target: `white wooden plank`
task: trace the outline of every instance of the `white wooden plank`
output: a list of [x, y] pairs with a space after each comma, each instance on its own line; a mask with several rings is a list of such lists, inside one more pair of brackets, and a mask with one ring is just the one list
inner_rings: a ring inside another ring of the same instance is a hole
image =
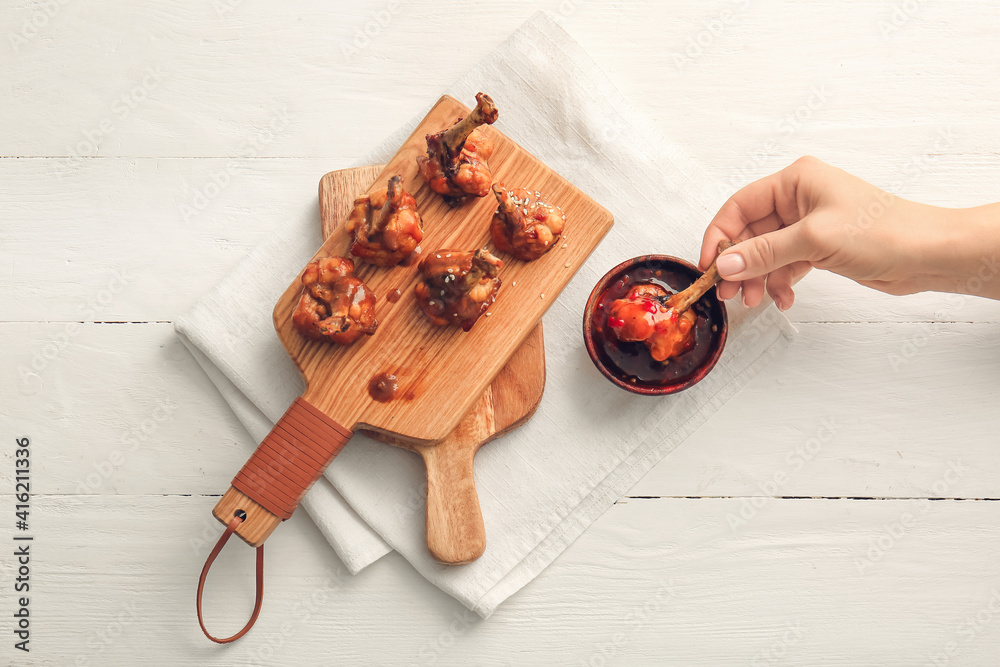
[[[279, 10], [260, 2], [229, 0], [200, 6], [173, 0], [147, 12], [127, 2], [103, 3], [99, 11], [76, 3], [61, 4], [50, 20], [32, 0], [14, 0], [0, 9], [8, 52], [2, 77], [11, 93], [0, 114], [0, 155], [64, 155], [107, 117], [115, 126], [88, 155], [240, 155], [247, 139], [269, 123], [269, 113], [285, 104], [294, 120], [290, 133], [262, 148], [262, 155], [359, 156], [376, 140], [420, 110], [472, 62], [485, 55], [536, 9], [549, 8], [639, 107], [660, 119], [665, 129], [702, 156], [744, 156], [739, 143], [755, 130], [769, 130], [807, 101], [810, 87], [826, 83], [831, 93], [822, 111], [807, 119], [848, 129], [934, 127], [968, 119], [986, 128], [997, 109], [995, 98], [982, 94], [998, 76], [989, 49], [983, 48], [999, 15], [989, 2], [971, 3], [957, 16], [946, 3], [923, 3], [895, 18], [894, 6], [875, 1], [852, 2], [850, 12], [834, 1], [804, 3], [721, 1], [603, 3], [572, 0], [535, 2], [452, 3], [444, 16], [432, 0], [334, 4], [310, 0]], [[161, 67], [162, 77], [122, 119], [113, 104], [142, 82], [147, 67]], [[45, 24], [22, 45], [10, 41], [38, 13]], [[977, 132], [980, 143], [997, 148], [995, 132]], [[879, 152], [880, 143], [859, 145], [866, 157]], [[916, 139], [884, 150], [910, 149]], [[474, 39], [455, 40], [468, 30]]]
[[122, 321], [169, 320], [183, 312], [232, 269], [255, 244], [295, 215], [316, 220], [316, 240], [320, 243], [317, 191], [319, 179], [326, 171], [347, 166], [335, 160], [121, 159], [103, 160], [37, 159], [33, 160], [0, 160], [0, 220], [0, 288], [5, 297], [0, 304], [0, 320]]
[[[124, 158], [84, 160], [56, 159], [0, 160], [0, 289], [0, 321], [129, 321], [170, 320], [186, 310], [270, 232], [295, 216], [318, 221], [317, 187], [320, 176], [330, 170], [349, 166], [343, 159], [222, 159]], [[937, 294], [890, 297], [832, 275], [815, 272], [798, 285], [797, 303], [788, 314], [795, 321], [999, 321], [1000, 309], [996, 302]], [[942, 187], [960, 187], [962, 169], [948, 172]], [[992, 176], [981, 170], [981, 184]], [[650, 248], [654, 252], [671, 252], [671, 248]]]
[[[983, 324], [803, 325], [790, 348], [631, 490], [630, 495], [892, 496], [1000, 497], [995, 435], [1000, 427], [1000, 415], [995, 408], [1000, 389], [1000, 331], [994, 323]], [[948, 472], [954, 462], [960, 467], [957, 479]]]
[[[1000, 504], [988, 502], [778, 500], [734, 533], [726, 518], [740, 509], [739, 499], [634, 500], [616, 504], [545, 572], [482, 622], [417, 575], [399, 557], [389, 556], [356, 577], [344, 576], [332, 551], [304, 516], [286, 522], [267, 544], [265, 602], [257, 627], [238, 643], [222, 649], [200, 636], [192, 605], [197, 574], [219, 526], [206, 523], [214, 497], [37, 497], [34, 512], [31, 664], [301, 665], [319, 662], [345, 664], [671, 664], [929, 664], [952, 647], [951, 664], [989, 664], [1000, 648], [1000, 577], [993, 561], [1000, 521]], [[205, 604], [209, 627], [221, 634], [237, 629], [252, 605], [252, 550], [235, 543], [220, 557], [209, 581]], [[5, 641], [0, 654], [26, 665]], [[9, 580], [12, 566], [3, 564], [0, 575]]]
[[[629, 495], [942, 497], [1000, 497], [1000, 467], [994, 435], [1000, 428], [1000, 416], [995, 409], [1000, 373], [1000, 338], [997, 324], [847, 324], [805, 324], [790, 348], [632, 489]], [[40, 444], [36, 465], [38, 488], [48, 493], [127, 494], [162, 493], [219, 493], [245, 459], [252, 444], [221, 398], [177, 340], [169, 324], [80, 326], [74, 336], [65, 324], [0, 324], [0, 362], [8, 371], [0, 375], [0, 394], [5, 397], [0, 423], [8, 432], [28, 434]], [[961, 475], [940, 492], [934, 487], [953, 461], [961, 463]], [[10, 478], [10, 470], [0, 468], [0, 485]], [[786, 477], [771, 490], [776, 475]]]
[[[429, 2], [332, 3], [315, 1], [279, 8], [258, 2], [231, 0], [195, 5], [174, 0], [147, 10], [128, 2], [106, 3], [99, 9], [71, 3], [60, 4], [55, 16], [25, 44], [6, 44], [4, 80], [12, 93], [0, 116], [0, 155], [66, 155], [243, 156], [247, 155], [356, 156], [422, 109], [474, 62], [485, 55], [536, 10], [531, 4], [507, 2], [454, 7], [446, 21], [436, 20], [440, 7]], [[45, 10], [35, 2], [20, 0], [0, 8], [0, 24], [16, 34], [25, 20]], [[287, 125], [274, 140], [248, 146], [253, 137], [266, 133], [274, 117], [287, 115]], [[475, 24], [474, 40], [456, 41], [457, 29]], [[21, 136], [24, 119], [35, 119], [36, 132]], [[451, 57], [425, 57], [432, 48]]]
[[[4, 398], [0, 418], [3, 432], [12, 437], [31, 437], [34, 490], [45, 493], [97, 494], [224, 493], [231, 478], [253, 450], [248, 435], [188, 351], [176, 337], [170, 324], [131, 325], [127, 324], [2, 324], [0, 393]], [[3, 448], [3, 459], [11, 464], [0, 469], [0, 482], [5, 490], [13, 487], [13, 449]]]

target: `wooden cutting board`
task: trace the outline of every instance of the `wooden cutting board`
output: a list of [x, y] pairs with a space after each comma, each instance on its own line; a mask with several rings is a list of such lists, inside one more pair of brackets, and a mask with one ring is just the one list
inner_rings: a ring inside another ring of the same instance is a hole
[[[303, 376], [307, 388], [271, 434], [279, 442], [284, 421], [306, 420], [302, 442], [317, 447], [335, 438], [342, 446], [357, 428], [387, 434], [419, 447], [443, 441], [485, 392], [564, 287], [614, 223], [609, 212], [492, 126], [482, 128], [493, 140], [496, 148], [489, 162], [494, 178], [511, 187], [527, 187], [541, 191], [549, 202], [561, 206], [567, 219], [564, 243], [534, 262], [522, 262], [508, 256], [500, 273], [503, 283], [495, 303], [470, 332], [430, 324], [418, 308], [413, 291], [418, 278], [417, 266], [386, 269], [361, 263], [358, 274], [378, 296], [398, 289], [402, 296], [394, 305], [380, 299], [376, 334], [347, 347], [303, 339], [290, 320], [301, 291], [300, 276], [291, 283], [274, 308], [274, 321], [278, 336]], [[489, 220], [497, 204], [493, 198], [480, 198], [452, 209], [418, 177], [415, 157], [426, 150], [424, 135], [448, 128], [470, 109], [446, 95], [440, 99], [379, 175], [369, 192], [384, 188], [389, 177], [401, 174], [405, 189], [413, 195], [424, 222], [424, 253], [450, 248], [471, 250], [489, 244]], [[247, 514], [236, 530], [250, 544], [261, 544], [289, 510], [259, 503], [233, 486], [219, 502], [214, 515], [227, 523], [237, 509]], [[386, 372], [398, 378], [397, 398], [389, 402], [374, 401], [365, 389], [371, 379]], [[349, 256], [350, 237], [342, 225], [336, 228], [314, 257]], [[271, 441], [270, 434], [240, 475], [274, 480], [250, 465]], [[282, 456], [306, 451], [293, 444]], [[326, 452], [325, 468], [340, 449]], [[498, 100], [503, 125], [503, 99]]]
[[[480, 399], [446, 438], [435, 445], [415, 445], [381, 433], [369, 433], [373, 438], [417, 452], [425, 463], [427, 478], [426, 507], [426, 541], [431, 555], [442, 564], [461, 564], [471, 562], [483, 554], [486, 542], [485, 529], [473, 475], [473, 462], [476, 452], [486, 443], [524, 423], [533, 415], [542, 396], [545, 380], [545, 361], [542, 326], [540, 321], [496, 377]], [[321, 222], [324, 239], [329, 238], [337, 226], [345, 221], [352, 210], [355, 197], [369, 188], [385, 167], [380, 165], [332, 171], [320, 180], [319, 193]]]

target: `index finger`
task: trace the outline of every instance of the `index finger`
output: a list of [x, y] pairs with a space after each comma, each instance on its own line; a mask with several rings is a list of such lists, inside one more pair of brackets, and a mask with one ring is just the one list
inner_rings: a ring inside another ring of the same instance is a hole
[[749, 225], [774, 213], [783, 221], [788, 214], [788, 202], [794, 206], [797, 178], [789, 166], [785, 169], [757, 180], [740, 189], [725, 202], [706, 229], [703, 239], [699, 266], [706, 269], [717, 256], [718, 243], [723, 240], [737, 240], [746, 230]]

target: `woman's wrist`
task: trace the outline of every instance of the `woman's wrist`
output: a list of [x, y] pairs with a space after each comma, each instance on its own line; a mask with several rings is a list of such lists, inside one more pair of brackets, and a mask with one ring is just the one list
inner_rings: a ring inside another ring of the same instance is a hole
[[929, 253], [931, 260], [938, 268], [942, 283], [936, 290], [1000, 299], [1000, 204], [992, 204], [973, 208], [957, 209], [935, 209], [939, 212], [937, 223], [941, 231], [937, 247]]

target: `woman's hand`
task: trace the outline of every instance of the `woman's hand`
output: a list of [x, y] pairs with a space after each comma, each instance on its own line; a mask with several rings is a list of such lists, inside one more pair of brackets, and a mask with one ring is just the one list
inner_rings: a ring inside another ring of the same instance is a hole
[[[795, 300], [792, 286], [813, 267], [829, 270], [889, 294], [907, 294], [927, 290], [973, 293], [965, 285], [1000, 248], [1000, 212], [997, 205], [968, 209], [947, 209], [906, 201], [813, 157], [804, 157], [782, 170], [744, 187], [724, 204], [705, 232], [700, 262], [703, 269], [713, 261], [719, 241], [727, 239], [742, 241], [719, 256], [717, 266], [724, 281], [718, 288], [720, 298], [731, 299], [742, 287], [744, 304], [752, 308], [760, 303], [766, 290], [781, 310], [787, 310]], [[1000, 276], [976, 293], [1000, 299]]]

